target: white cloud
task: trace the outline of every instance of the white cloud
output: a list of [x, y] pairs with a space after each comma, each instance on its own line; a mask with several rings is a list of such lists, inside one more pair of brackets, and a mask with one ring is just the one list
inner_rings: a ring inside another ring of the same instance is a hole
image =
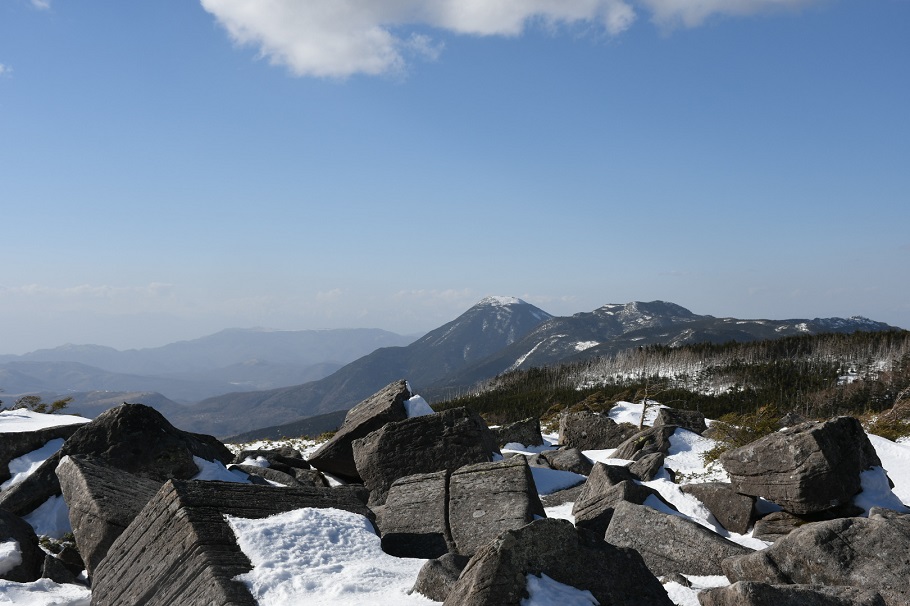
[[[343, 78], [355, 74], [377, 75], [402, 72], [411, 58], [435, 60], [444, 46], [427, 34], [409, 31], [415, 28], [429, 28], [465, 35], [490, 36], [520, 36], [530, 24], [543, 25], [551, 29], [566, 26], [595, 27], [615, 36], [628, 29], [637, 18], [636, 7], [650, 13], [654, 22], [664, 27], [695, 27], [714, 15], [743, 16], [768, 11], [797, 8], [825, 0], [373, 0], [200, 0], [204, 9], [214, 15], [237, 45], [254, 47], [273, 64], [286, 66], [294, 75]], [[35, 5], [46, 7], [48, 0], [32, 0]]]
[[402, 71], [412, 55], [431, 60], [437, 57], [443, 46], [424, 33], [403, 33], [402, 29], [422, 26], [455, 32], [459, 34], [519, 36], [530, 22], [539, 21], [552, 26], [563, 24], [597, 24], [613, 35], [625, 30], [636, 17], [627, 0], [385, 0], [307, 0], [200, 0], [204, 9], [213, 14], [237, 45], [257, 47], [260, 54], [274, 64], [284, 65], [298, 76], [345, 77], [355, 74], [378, 75]]
[[50, 0], [31, 0], [31, 4], [36, 8], [43, 10], [50, 10]]
[[694, 27], [701, 25], [708, 19], [716, 15], [725, 16], [744, 16], [780, 10], [791, 10], [818, 3], [825, 0], [635, 0], [645, 7], [652, 15], [652, 21], [664, 27], [675, 27], [679, 26]]
[[7, 65], [0, 63], [0, 76], [8, 75], [12, 72], [12, 68]]

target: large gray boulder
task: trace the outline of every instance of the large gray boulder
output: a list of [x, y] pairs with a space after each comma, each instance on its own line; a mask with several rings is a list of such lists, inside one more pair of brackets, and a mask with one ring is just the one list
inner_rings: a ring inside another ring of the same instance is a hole
[[10, 479], [11, 475], [8, 465], [12, 460], [34, 451], [42, 448], [52, 440], [60, 439], [64, 440], [73, 434], [79, 428], [81, 424], [69, 424], [23, 432], [4, 432], [0, 441], [0, 484]]
[[621, 501], [641, 505], [650, 497], [658, 499], [671, 508], [676, 509], [668, 503], [654, 489], [637, 483], [633, 481], [623, 481], [615, 485], [598, 487], [586, 485], [578, 499], [574, 504], [572, 512], [577, 527], [586, 529], [602, 537], [609, 526], [616, 508]]
[[384, 506], [376, 508], [377, 521], [382, 537], [382, 550], [397, 557], [410, 557], [430, 559], [437, 558], [453, 549], [447, 521], [448, 501], [448, 470], [425, 474], [419, 474], [397, 479], [391, 486]]
[[882, 464], [858, 420], [851, 417], [841, 417], [824, 422], [809, 422], [777, 432], [721, 456], [721, 463], [730, 476], [734, 491], [741, 493], [764, 498], [778, 504], [790, 513], [803, 514], [825, 510], [849, 502], [861, 490], [860, 475], [863, 470]]
[[906, 606], [910, 601], [910, 530], [910, 516], [873, 511], [868, 518], [846, 518], [805, 524], [778, 540], [770, 548], [724, 561], [723, 572], [732, 581], [751, 581], [775, 584], [841, 585], [877, 591], [889, 606]]
[[469, 561], [468, 557], [452, 553], [448, 553], [436, 559], [428, 560], [421, 569], [411, 591], [419, 593], [434, 601], [441, 602], [445, 600]]
[[773, 585], [762, 583], [738, 582], [728, 586], [709, 589], [699, 593], [698, 598], [701, 606], [885, 606], [885, 602], [877, 592], [852, 587], [811, 585]]
[[302, 508], [335, 508], [372, 517], [372, 513], [349, 492], [317, 487], [273, 487], [221, 482], [173, 481], [167, 482], [111, 546], [106, 557], [97, 567], [92, 582], [92, 606], [163, 606], [201, 604], [256, 606], [257, 602], [243, 583], [234, 578], [251, 570], [251, 563], [238, 546], [224, 515], [247, 518], [258, 518]]
[[586, 476], [590, 473], [594, 463], [577, 448], [562, 448], [557, 450], [546, 450], [536, 456], [536, 464], [540, 466], [544, 466], [554, 470], [567, 471]]
[[774, 542], [780, 538], [787, 535], [795, 529], [807, 523], [832, 520], [841, 518], [861, 516], [866, 511], [849, 503], [824, 511], [798, 515], [783, 511], [773, 512], [755, 521], [752, 536], [765, 541]]
[[17, 542], [21, 562], [15, 566], [6, 570], [0, 570], [0, 579], [23, 583], [31, 582], [40, 578], [45, 554], [40, 548], [38, 538], [30, 525], [19, 517], [0, 508], [0, 544], [12, 542]]
[[650, 481], [657, 477], [662, 469], [666, 458], [664, 453], [660, 452], [655, 452], [644, 456], [635, 461], [629, 466], [629, 470], [643, 481]]
[[653, 426], [670, 425], [681, 427], [700, 435], [707, 429], [704, 414], [698, 411], [673, 409], [671, 408], [659, 408]]
[[723, 574], [722, 563], [725, 559], [750, 553], [752, 550], [727, 540], [701, 525], [679, 516], [662, 513], [652, 508], [623, 501], [617, 504], [604, 538], [607, 542], [619, 546], [632, 548], [638, 551], [653, 574], [660, 577], [674, 573], [703, 576]]
[[746, 534], [755, 516], [755, 497], [740, 494], [734, 491], [730, 483], [720, 482], [689, 484], [680, 486], [681, 491], [693, 496], [703, 503], [723, 527], [732, 532], [740, 534]]
[[50, 498], [60, 494], [61, 490], [55, 470], [62, 457], [69, 455], [90, 455], [117, 468], [135, 475], [163, 482], [170, 478], [188, 479], [200, 472], [193, 458], [197, 456], [207, 460], [229, 463], [234, 455], [222, 444], [213, 437], [179, 430], [169, 423], [156, 409], [140, 404], [124, 404], [104, 412], [91, 422], [81, 425], [66, 441], [61, 449], [25, 480], [0, 494], [0, 506], [21, 516], [28, 514]]
[[490, 542], [474, 555], [445, 600], [445, 606], [518, 606], [527, 596], [527, 575], [546, 575], [558, 582], [583, 590], [588, 590], [600, 604], [615, 606], [671, 606], [672, 602], [659, 582], [646, 568], [641, 557], [633, 550], [616, 547], [575, 528], [566, 520], [544, 519], [535, 521], [519, 529], [507, 531]]
[[56, 470], [64, 499], [69, 509], [69, 517], [77, 547], [90, 576], [106, 554], [112, 543], [126, 528], [161, 487], [162, 482], [137, 476], [116, 468], [102, 461], [83, 455], [74, 455], [63, 458]]
[[529, 466], [523, 457], [514, 457], [503, 461], [475, 464], [459, 468], [450, 475], [448, 513], [450, 530], [456, 552], [463, 555], [472, 555], [492, 538], [507, 530], [519, 528], [531, 522], [537, 517], [547, 517], [539, 498]]
[[392, 383], [375, 394], [364, 400], [348, 411], [341, 426], [332, 438], [327, 441], [308, 458], [309, 463], [318, 469], [352, 481], [360, 481], [353, 455], [352, 444], [354, 440], [364, 437], [390, 422], [403, 420], [407, 418], [405, 403], [412, 395], [408, 389], [406, 381], [402, 380]]
[[533, 417], [494, 428], [490, 428], [496, 438], [496, 442], [500, 447], [510, 443], [517, 443], [526, 446], [543, 446], [543, 441], [541, 431], [539, 418]]
[[637, 428], [630, 424], [618, 424], [607, 415], [590, 411], [567, 412], [560, 416], [559, 429], [559, 442], [563, 447], [574, 448], [581, 450], [594, 450], [615, 448], [630, 436], [637, 432]]
[[464, 408], [457, 408], [430, 415], [416, 417], [386, 424], [381, 428], [353, 442], [353, 451], [358, 474], [370, 491], [370, 504], [379, 506], [385, 502], [388, 490], [396, 479], [411, 475], [456, 469], [465, 465], [490, 461], [493, 454], [498, 452], [493, 435], [480, 416]]
[[653, 427], [637, 432], [619, 445], [612, 454], [613, 458], [637, 461], [651, 454], [658, 453], [665, 455], [669, 454], [670, 443], [669, 439], [675, 432], [678, 427], [669, 425]]

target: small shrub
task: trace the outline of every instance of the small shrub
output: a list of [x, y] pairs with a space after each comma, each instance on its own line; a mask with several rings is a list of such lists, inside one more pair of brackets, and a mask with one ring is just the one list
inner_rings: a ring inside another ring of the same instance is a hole
[[711, 425], [712, 437], [718, 442], [714, 447], [703, 454], [703, 460], [707, 464], [717, 461], [723, 453], [746, 445], [777, 431], [781, 416], [777, 407], [773, 405], [766, 405], [751, 413], [744, 414], [732, 413], [724, 415]]

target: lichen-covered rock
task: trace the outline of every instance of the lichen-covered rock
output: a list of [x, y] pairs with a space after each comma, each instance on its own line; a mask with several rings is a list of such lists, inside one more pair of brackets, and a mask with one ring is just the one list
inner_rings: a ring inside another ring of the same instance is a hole
[[68, 505], [70, 521], [77, 546], [90, 576], [106, 554], [111, 545], [159, 490], [163, 482], [133, 475], [91, 457], [75, 455], [63, 458], [56, 471], [65, 501]]
[[562, 448], [557, 450], [547, 450], [540, 453], [539, 457], [543, 459], [549, 468], [562, 471], [567, 471], [586, 476], [590, 473], [594, 463], [588, 458], [578, 448]]
[[734, 491], [730, 483], [718, 482], [710, 482], [684, 485], [679, 488], [685, 493], [693, 496], [703, 503], [726, 530], [740, 534], [746, 534], [755, 516], [754, 508], [756, 498], [740, 494]]
[[666, 514], [646, 506], [621, 501], [616, 506], [604, 539], [614, 545], [633, 548], [640, 553], [651, 572], [658, 577], [676, 572], [685, 575], [722, 575], [722, 563], [725, 559], [751, 553], [752, 550], [727, 540], [701, 525], [679, 516]]
[[632, 481], [623, 481], [613, 485], [607, 485], [595, 479], [595, 483], [586, 483], [581, 495], [574, 505], [572, 512], [577, 527], [586, 529], [602, 537], [609, 526], [615, 510], [620, 502], [627, 502], [642, 505], [650, 496], [658, 499], [670, 508], [674, 508], [664, 501], [657, 491], [651, 488]]
[[381, 428], [353, 442], [353, 450], [358, 474], [370, 491], [370, 503], [374, 505], [384, 504], [387, 493], [393, 482], [399, 478], [411, 475], [454, 469], [474, 463], [489, 462], [498, 449], [492, 434], [480, 416], [463, 408], [457, 408], [429, 415], [410, 418], [402, 421], [387, 423]]
[[849, 586], [878, 592], [889, 606], [906, 606], [910, 601], [910, 586], [907, 581], [910, 571], [910, 516], [873, 512], [869, 518], [846, 518], [804, 524], [778, 540], [769, 548], [725, 561], [723, 567], [724, 574], [732, 581], [752, 581], [773, 584], [800, 584]]
[[773, 585], [762, 583], [738, 582], [728, 586], [709, 589], [699, 593], [698, 598], [701, 606], [885, 606], [885, 602], [877, 592], [850, 587], [813, 585]]
[[590, 411], [577, 411], [563, 414], [560, 418], [559, 427], [559, 441], [562, 446], [568, 448], [576, 448], [580, 450], [594, 450], [615, 448], [625, 440], [638, 431], [632, 424], [618, 424], [607, 415]]
[[445, 600], [469, 561], [468, 557], [452, 553], [448, 553], [436, 559], [428, 560], [421, 569], [411, 591], [419, 593], [434, 601], [441, 602]]
[[629, 471], [634, 474], [643, 481], [650, 481], [657, 477], [663, 467], [665, 460], [665, 454], [661, 452], [656, 452], [644, 456], [632, 463], [629, 467]]
[[566, 520], [544, 519], [535, 521], [519, 529], [507, 531], [488, 543], [473, 556], [444, 601], [445, 606], [517, 606], [528, 596], [526, 588], [527, 576], [545, 574], [557, 582], [590, 592], [600, 604], [615, 606], [671, 606], [672, 602], [659, 582], [648, 570], [639, 554], [633, 550], [616, 547], [575, 528]]
[[452, 473], [449, 482], [449, 525], [456, 552], [463, 555], [472, 555], [492, 538], [507, 530], [519, 528], [533, 521], [536, 516], [542, 517], [546, 516], [538, 495], [530, 469], [523, 457], [515, 457], [501, 461], [469, 465], [458, 469]]
[[354, 440], [364, 437], [390, 422], [406, 420], [407, 416], [405, 403], [412, 395], [408, 389], [406, 381], [401, 380], [392, 383], [375, 394], [364, 400], [348, 411], [341, 426], [332, 438], [326, 442], [308, 458], [309, 463], [318, 469], [349, 480], [360, 481], [354, 458], [352, 445]]
[[350, 493], [326, 488], [304, 487], [271, 487], [232, 483], [172, 480], [166, 483], [111, 546], [106, 557], [97, 567], [92, 582], [92, 606], [138, 606], [207, 605], [256, 606], [256, 602], [245, 585], [234, 578], [251, 570], [251, 562], [240, 550], [224, 515], [248, 518], [258, 518], [306, 507], [335, 508], [372, 517], [372, 513]]
[[721, 456], [721, 463], [730, 476], [734, 491], [741, 493], [764, 498], [780, 505], [785, 510], [796, 515], [826, 510], [849, 502], [861, 489], [860, 475], [862, 471], [881, 464], [859, 421], [851, 417], [840, 417], [823, 423], [809, 422], [777, 432]]

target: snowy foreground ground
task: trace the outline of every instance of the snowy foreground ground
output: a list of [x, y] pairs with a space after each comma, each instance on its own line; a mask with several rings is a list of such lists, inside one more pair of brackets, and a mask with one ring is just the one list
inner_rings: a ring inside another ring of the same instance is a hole
[[[379, 538], [364, 517], [333, 509], [303, 509], [258, 520], [228, 517], [241, 548], [255, 566], [252, 571], [237, 578], [246, 584], [262, 606], [325, 605], [339, 606], [356, 605], [386, 606], [439, 604], [416, 594], [407, 594], [425, 560], [397, 558], [381, 552]], [[910, 502], [910, 443], [895, 443], [877, 436], [869, 436], [885, 468], [864, 472], [863, 491], [854, 502], [867, 510], [876, 505], [899, 509]], [[21, 606], [90, 606], [90, 591], [82, 586], [57, 584], [44, 579], [34, 583], [0, 582], [0, 603]], [[701, 454], [712, 447], [713, 441], [681, 429], [671, 438], [672, 449], [665, 463], [687, 482], [726, 481], [726, 473], [717, 465], [705, 469]], [[684, 493], [666, 477], [646, 482], [679, 510], [677, 514], [656, 501], [648, 504], [667, 513], [687, 517], [738, 543], [759, 550], [769, 543], [724, 530], [700, 502]], [[529, 599], [522, 606], [589, 606], [596, 603], [590, 594], [564, 585], [545, 577], [528, 576]], [[13, 411], [0, 413], [0, 432], [28, 431], [54, 424], [86, 422], [78, 417]], [[57, 537], [70, 530], [65, 503], [60, 498], [50, 500], [27, 518], [39, 534]], [[681, 606], [698, 606], [697, 590], [729, 583], [722, 577], [690, 577], [692, 589], [672, 582], [665, 586], [673, 602]], [[10, 463], [13, 478], [3, 485], [4, 489], [27, 476], [60, 447], [59, 440]], [[578, 483], [581, 477], [567, 472], [531, 468], [540, 494], [548, 494]], [[201, 480], [245, 481], [243, 477], [227, 471], [223, 466], [198, 459]], [[611, 410], [610, 416], [618, 422], [638, 422], [641, 406], [622, 402]], [[18, 564], [18, 546], [14, 543], [0, 543], [0, 572]], [[572, 520], [572, 503], [546, 509], [548, 516]], [[591, 460], [622, 464], [626, 462], [610, 458], [613, 451], [585, 451]], [[539, 452], [549, 447], [526, 448], [519, 444], [509, 444], [504, 451]], [[414, 401], [412, 416], [428, 411], [420, 401]], [[313, 443], [296, 443], [295, 447], [313, 451]], [[896, 486], [889, 490], [885, 470]], [[544, 435], [550, 443], [556, 443], [556, 435]], [[765, 502], [760, 505], [775, 510], [775, 505]]]

